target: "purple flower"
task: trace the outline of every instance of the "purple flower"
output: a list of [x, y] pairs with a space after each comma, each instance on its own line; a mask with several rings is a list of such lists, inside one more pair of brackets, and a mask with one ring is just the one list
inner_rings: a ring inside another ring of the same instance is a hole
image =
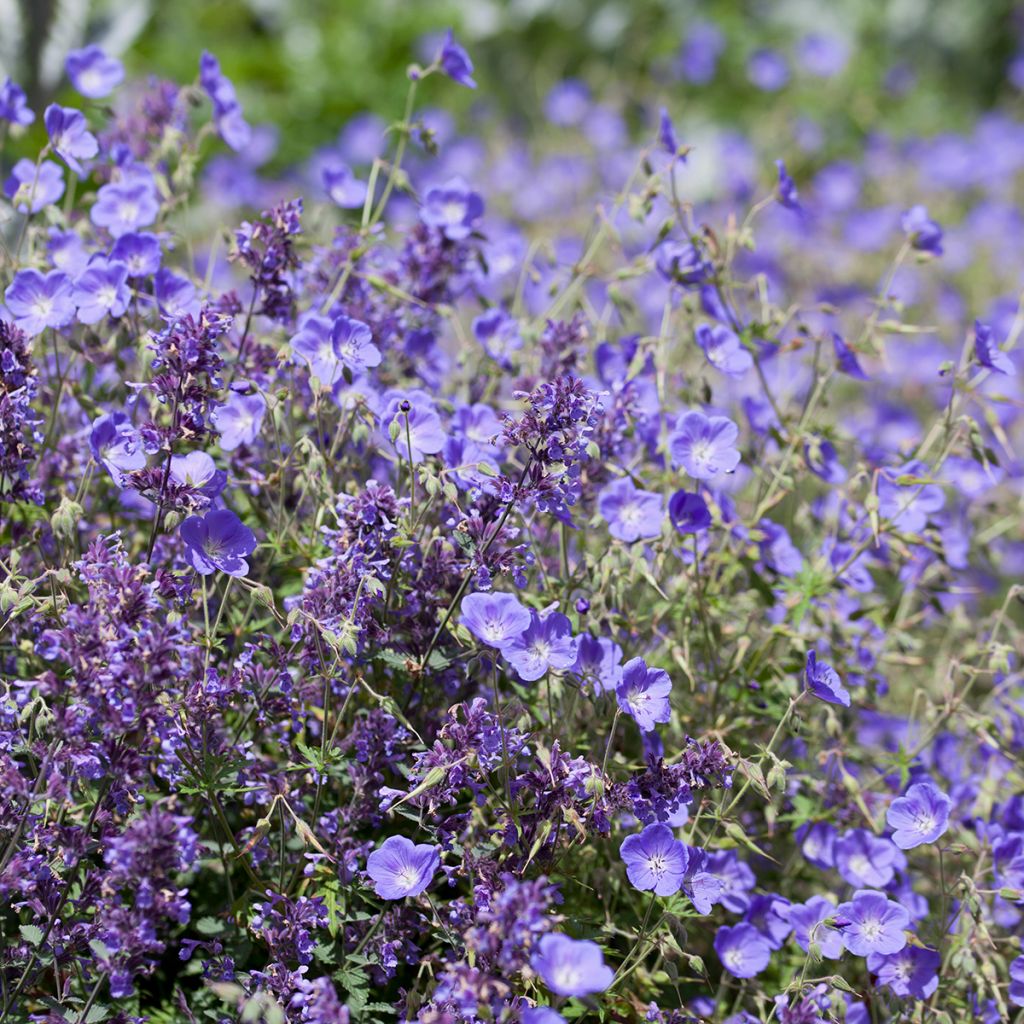
[[94, 458], [106, 468], [119, 487], [125, 487], [125, 474], [145, 467], [147, 461], [140, 432], [133, 426], [125, 413], [118, 411], [111, 414], [101, 416], [93, 421], [90, 436], [90, 447]]
[[816, 822], [803, 824], [798, 831], [797, 836], [803, 857], [811, 864], [823, 870], [833, 867], [835, 863], [834, 856], [834, 848], [836, 836], [836, 828], [827, 822]]
[[943, 229], [934, 221], [929, 219], [927, 208], [922, 205], [915, 205], [901, 215], [901, 227], [910, 240], [912, 247], [916, 250], [929, 253], [936, 256], [941, 255], [943, 251], [942, 247]]
[[216, 407], [210, 415], [215, 429], [219, 436], [220, 447], [224, 451], [232, 451], [243, 445], [252, 445], [259, 435], [266, 410], [266, 401], [260, 393], [245, 395], [232, 391], [226, 402]]
[[727, 327], [718, 324], [714, 325], [702, 324], [696, 328], [695, 338], [710, 364], [724, 374], [734, 377], [742, 377], [753, 365], [753, 357], [742, 345], [736, 334]]
[[0, 119], [22, 126], [26, 126], [34, 122], [35, 114], [27, 105], [26, 95], [20, 86], [7, 77], [0, 89]]
[[108, 183], [99, 189], [97, 199], [90, 212], [90, 218], [97, 227], [106, 228], [112, 236], [116, 238], [150, 224], [156, 220], [159, 210], [159, 205], [151, 183], [141, 180], [132, 182]]
[[127, 285], [128, 270], [124, 264], [116, 261], [92, 263], [74, 283], [73, 298], [78, 307], [77, 318], [83, 324], [95, 324], [108, 315], [118, 317], [124, 313], [130, 301], [130, 291]]
[[123, 263], [126, 267], [129, 278], [147, 277], [156, 274], [160, 268], [162, 257], [160, 242], [156, 235], [146, 232], [122, 234], [117, 240], [111, 251], [111, 259]]
[[217, 469], [213, 458], [204, 451], [194, 451], [182, 456], [172, 456], [170, 462], [170, 479], [201, 493], [211, 500], [217, 497], [223, 490], [228, 479], [225, 472]]
[[844, 946], [856, 956], [867, 956], [872, 953], [891, 954], [899, 952], [906, 944], [905, 929], [909, 927], [910, 919], [908, 912], [900, 904], [888, 899], [884, 893], [866, 889], [855, 891], [852, 900], [839, 905], [835, 915], [846, 922], [840, 929]]
[[501, 647], [502, 654], [523, 681], [531, 682], [540, 679], [550, 670], [562, 671], [572, 668], [577, 659], [577, 641], [572, 635], [571, 621], [564, 615], [557, 612], [550, 612], [543, 617], [531, 611], [531, 620], [526, 629]]
[[789, 69], [785, 60], [782, 56], [773, 50], [765, 48], [755, 51], [750, 57], [747, 64], [747, 75], [752, 84], [763, 91], [776, 91], [784, 87], [789, 80]]
[[838, 333], [832, 332], [833, 347], [838, 369], [843, 373], [860, 380], [868, 380], [867, 375], [861, 367], [855, 352]]
[[200, 575], [209, 575], [218, 570], [235, 577], [245, 576], [250, 569], [246, 557], [256, 548], [256, 539], [251, 529], [245, 526], [235, 513], [227, 509], [217, 509], [207, 512], [204, 517], [190, 516], [181, 523], [180, 533], [186, 547], [184, 560]]
[[4, 193], [11, 201], [13, 206], [23, 213], [29, 212], [34, 213], [56, 202], [63, 196], [65, 189], [62, 167], [52, 161], [44, 160], [38, 165], [25, 157], [16, 162], [4, 185]]
[[782, 206], [792, 210], [801, 210], [797, 188], [793, 180], [788, 173], [784, 162], [780, 159], [775, 161], [778, 175], [778, 181], [776, 193], [778, 201]]
[[733, 913], [741, 913], [746, 911], [750, 903], [750, 894], [756, 883], [756, 878], [750, 866], [738, 857], [734, 850], [720, 850], [708, 855], [706, 866], [708, 872], [719, 878], [723, 886], [720, 896], [722, 904]]
[[252, 134], [251, 128], [244, 118], [233, 83], [221, 71], [220, 64], [216, 57], [205, 50], [200, 57], [200, 84], [211, 99], [216, 130], [226, 144], [237, 152], [246, 148], [251, 140]]
[[340, 315], [334, 322], [331, 331], [332, 346], [335, 354], [352, 372], [357, 374], [379, 365], [382, 359], [380, 351], [373, 342], [371, 328], [361, 321]]
[[839, 74], [847, 64], [850, 54], [850, 45], [846, 39], [836, 35], [812, 32], [802, 38], [799, 45], [799, 58], [805, 70], [816, 77], [829, 78]]
[[660, 535], [664, 518], [663, 497], [656, 493], [639, 490], [627, 476], [606, 485], [598, 495], [598, 510], [607, 523], [612, 537], [627, 542], [656, 537]]
[[29, 268], [18, 272], [5, 292], [5, 302], [17, 326], [32, 338], [47, 328], [57, 328], [67, 325], [74, 317], [75, 311], [71, 281], [66, 274], [57, 270], [51, 271], [44, 275], [37, 270]]
[[344, 209], [360, 208], [364, 205], [368, 192], [368, 185], [356, 178], [346, 163], [338, 162], [324, 167], [321, 173], [321, 179], [325, 190], [332, 201], [338, 206]]
[[45, 109], [44, 121], [53, 149], [77, 175], [82, 176], [85, 172], [80, 160], [89, 160], [98, 154], [98, 141], [89, 131], [85, 117], [80, 111], [52, 104]]
[[1008, 354], [1001, 349], [994, 339], [992, 328], [976, 319], [974, 325], [975, 338], [974, 343], [974, 350], [977, 360], [980, 365], [997, 373], [1010, 376], [1016, 375], [1016, 368]]
[[440, 847], [428, 844], [415, 844], [405, 836], [391, 836], [370, 854], [367, 860], [367, 873], [373, 881], [376, 894], [384, 899], [397, 900], [423, 893], [429, 886], [440, 864]]
[[813, 896], [805, 903], [792, 905], [788, 911], [788, 918], [793, 927], [793, 937], [802, 950], [808, 952], [812, 943], [817, 946], [822, 957], [829, 959], [838, 959], [842, 956], [843, 944], [841, 935], [834, 926], [825, 923], [836, 916], [836, 906], [823, 896]]
[[473, 319], [472, 327], [474, 335], [489, 357], [506, 369], [511, 368], [510, 353], [523, 348], [523, 342], [517, 321], [504, 310], [499, 307], [495, 307]]
[[667, 723], [671, 717], [670, 695], [672, 686], [671, 680], [666, 671], [659, 669], [650, 669], [642, 658], [636, 657], [627, 662], [623, 667], [623, 675], [616, 692], [619, 708], [634, 719], [641, 730], [647, 732], [652, 731], [657, 723]]
[[583, 633], [578, 639], [577, 659], [572, 671], [586, 682], [591, 683], [596, 694], [614, 691], [622, 680], [622, 662], [623, 653], [621, 647], [608, 637], [596, 638], [589, 633]]
[[532, 618], [530, 610], [524, 607], [513, 594], [491, 592], [468, 594], [462, 599], [460, 621], [471, 633], [488, 646], [500, 649], [530, 628]]
[[658, 272], [668, 281], [686, 286], [694, 286], [702, 283], [707, 277], [711, 269], [704, 257], [691, 243], [671, 240], [666, 240], [656, 249], [655, 261]]
[[1016, 1006], [1024, 1006], [1024, 955], [1014, 958], [1009, 967], [1009, 977], [1010, 981], [1008, 993], [1009, 1001]]
[[681, 534], [698, 533], [708, 528], [711, 523], [711, 515], [706, 503], [701, 495], [683, 490], [676, 491], [670, 500], [668, 510], [670, 519], [675, 529]]
[[930, 782], [912, 784], [903, 796], [893, 801], [887, 812], [886, 822], [893, 831], [892, 842], [903, 851], [934, 842], [947, 831], [952, 799]]
[[452, 30], [448, 29], [442, 47], [437, 59], [444, 73], [459, 84], [472, 89], [476, 89], [476, 83], [472, 76], [474, 68], [472, 62], [464, 48], [455, 40]]
[[441, 452], [447, 438], [440, 419], [430, 395], [421, 390], [400, 391], [392, 390], [383, 395], [383, 412], [381, 416], [381, 424], [395, 449], [403, 458], [414, 463], [420, 463], [426, 456]]
[[304, 316], [300, 322], [300, 329], [291, 339], [290, 344], [293, 351], [308, 364], [311, 373], [326, 389], [331, 387], [342, 377], [342, 364], [335, 350], [332, 335], [332, 322], [329, 318], [310, 313]]
[[688, 862], [682, 888], [698, 913], [703, 916], [709, 914], [715, 904], [721, 901], [726, 888], [721, 878], [707, 870], [709, 859], [706, 851], [696, 847], [687, 847]]
[[71, 51], [67, 56], [65, 66], [69, 79], [76, 90], [83, 96], [94, 99], [102, 98], [110, 94], [124, 79], [124, 68], [120, 61], [106, 54], [100, 46], [93, 44], [80, 49]]
[[818, 698], [828, 703], [849, 707], [851, 702], [849, 691], [845, 689], [839, 676], [831, 666], [824, 662], [818, 662], [816, 653], [813, 649], [807, 652], [804, 676], [806, 688]]
[[870, 953], [867, 959], [868, 970], [877, 976], [877, 982], [890, 988], [894, 994], [902, 998], [929, 999], [938, 988], [938, 971], [942, 958], [936, 950], [908, 945], [900, 951], [892, 954]]
[[531, 965], [552, 992], [565, 997], [580, 997], [604, 991], [611, 983], [615, 973], [604, 962], [602, 951], [596, 943], [584, 940], [575, 940], [561, 933], [550, 933], [542, 937], [531, 960]]
[[738, 427], [731, 419], [721, 416], [706, 417], [702, 412], [692, 411], [685, 415], [668, 441], [670, 454], [674, 465], [681, 466], [692, 478], [701, 480], [710, 479], [721, 473], [732, 473], [740, 461], [740, 455], [734, 444], [738, 436]]
[[834, 848], [836, 867], [840, 874], [850, 885], [880, 887], [888, 885], [893, 879], [897, 860], [903, 856], [889, 839], [876, 836], [864, 829], [853, 829], [845, 833], [836, 840]]
[[768, 967], [772, 950], [767, 940], [758, 930], [748, 923], [740, 923], [733, 926], [723, 926], [717, 930], [714, 941], [714, 948], [724, 968], [733, 975], [740, 978], [752, 978]]
[[640, 891], [651, 891], [660, 896], [669, 896], [679, 891], [682, 885], [687, 865], [687, 853], [685, 845], [674, 837], [671, 829], [661, 822], [647, 825], [641, 833], [628, 836], [621, 845], [620, 854], [627, 867], [627, 876], [631, 884]]
[[659, 124], [658, 139], [659, 143], [667, 154], [674, 157], [678, 154], [679, 147], [673, 124], [667, 108], [661, 107], [659, 114]]
[[476, 223], [484, 212], [484, 203], [480, 195], [474, 191], [460, 178], [453, 178], [444, 185], [430, 188], [425, 195], [420, 213], [423, 223], [438, 230], [449, 240], [458, 241], [467, 238], [473, 231]]

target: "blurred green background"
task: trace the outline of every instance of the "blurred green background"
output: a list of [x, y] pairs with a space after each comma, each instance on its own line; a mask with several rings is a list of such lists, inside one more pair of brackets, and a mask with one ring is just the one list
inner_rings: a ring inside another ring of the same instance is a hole
[[[389, 120], [399, 116], [406, 88], [404, 70], [412, 60], [430, 58], [423, 40], [451, 25], [476, 62], [479, 91], [445, 90], [442, 101], [450, 109], [496, 111], [526, 125], [539, 116], [543, 98], [554, 83], [571, 74], [588, 80], [597, 96], [638, 117], [637, 104], [667, 102], [675, 112], [691, 109], [699, 118], [749, 127], [772, 117], [806, 115], [822, 125], [840, 148], [877, 129], [925, 135], [964, 126], [980, 111], [1018, 98], [1007, 72], [1019, 48], [1024, 19], [1014, 0], [720, 0], [711, 4], [672, 0], [241, 0], [6, 0], [0, 6], [20, 11], [0, 37], [2, 69], [27, 85], [36, 106], [59, 91], [62, 52], [94, 40], [121, 54], [132, 75], [154, 74], [191, 82], [203, 47], [213, 51], [236, 84], [250, 121], [276, 123], [282, 130], [277, 163], [292, 162], [333, 137], [351, 114], [368, 109]], [[696, 23], [714, 22], [726, 39], [714, 79], [701, 85], [681, 81], [676, 67], [680, 48]], [[799, 74], [798, 41], [808, 32], [825, 32], [847, 41], [851, 54], [843, 74], [829, 80]], [[791, 83], [781, 92], [760, 91], [748, 81], [747, 62], [753, 49], [775, 46], [795, 68]], [[428, 91], [427, 103], [442, 94]]]

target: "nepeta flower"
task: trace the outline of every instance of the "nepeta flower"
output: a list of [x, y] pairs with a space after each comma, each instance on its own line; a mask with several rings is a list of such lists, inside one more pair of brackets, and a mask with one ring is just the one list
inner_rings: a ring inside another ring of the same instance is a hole
[[476, 89], [476, 83], [472, 76], [474, 68], [472, 62], [464, 48], [455, 40], [452, 30], [448, 28], [441, 50], [437, 59], [444, 73], [459, 84], [472, 89]]
[[251, 128], [245, 119], [233, 83], [222, 73], [218, 59], [207, 51], [203, 51], [200, 60], [200, 84], [210, 97], [213, 108], [215, 126], [218, 133], [228, 146], [237, 152], [245, 149], [250, 143], [252, 136]]
[[564, 615], [557, 612], [549, 612], [543, 616], [531, 611], [531, 620], [526, 629], [503, 645], [501, 649], [503, 655], [522, 680], [530, 682], [540, 679], [550, 670], [562, 671], [572, 668], [577, 658], [577, 641], [572, 635], [571, 621]]
[[901, 215], [901, 225], [902, 229], [909, 239], [913, 248], [937, 256], [941, 255], [943, 251], [942, 246], [943, 230], [937, 223], [929, 218], [927, 208], [922, 205], [915, 205]]
[[683, 490], [676, 491], [670, 500], [668, 510], [670, 519], [675, 529], [681, 534], [698, 533], [708, 528], [711, 523], [711, 515], [706, 503], [701, 495]]
[[869, 953], [867, 960], [868, 971], [876, 975], [878, 984], [888, 986], [895, 995], [904, 998], [909, 997], [921, 1000], [929, 999], [937, 990], [939, 981], [938, 972], [941, 962], [941, 956], [936, 950], [908, 945], [898, 952], [893, 954]]
[[845, 921], [840, 930], [844, 946], [856, 956], [867, 956], [872, 953], [891, 954], [899, 952], [906, 944], [905, 930], [910, 926], [910, 916], [904, 907], [886, 897], [884, 893], [862, 889], [854, 893], [852, 900], [839, 905], [835, 915]]
[[903, 796], [893, 801], [887, 812], [886, 822], [893, 829], [892, 842], [902, 850], [911, 849], [923, 844], [933, 843], [947, 831], [952, 799], [930, 782], [912, 784]]
[[431, 188], [426, 192], [420, 214], [423, 223], [438, 230], [450, 241], [459, 241], [465, 239], [471, 234], [484, 211], [484, 200], [460, 178], [453, 178], [444, 185]]
[[63, 327], [74, 318], [75, 310], [71, 282], [67, 275], [57, 269], [44, 274], [33, 268], [18, 271], [5, 293], [6, 304], [18, 327], [31, 338], [46, 329]]
[[200, 575], [209, 575], [219, 570], [233, 576], [245, 576], [250, 569], [246, 558], [256, 548], [256, 538], [252, 531], [244, 525], [237, 515], [228, 509], [217, 509], [207, 512], [204, 517], [190, 516], [181, 523], [180, 532], [186, 546], [185, 560]]
[[44, 120], [51, 144], [55, 152], [64, 159], [73, 172], [81, 177], [85, 172], [80, 161], [92, 159], [98, 152], [98, 141], [89, 131], [85, 117], [80, 111], [52, 104], [44, 112]]
[[1016, 376], [1016, 368], [1008, 354], [1001, 349], [994, 338], [992, 328], [978, 320], [974, 322], [974, 347], [975, 355], [980, 365], [997, 373], [1009, 376]]
[[639, 490], [627, 476], [606, 484], [598, 496], [598, 510], [607, 523], [612, 537], [627, 542], [660, 536], [664, 515], [663, 499], [660, 494]]
[[897, 860], [902, 856], [896, 847], [889, 839], [878, 837], [864, 829], [853, 829], [845, 833], [836, 840], [834, 848], [836, 867], [842, 877], [851, 885], [865, 887], [884, 887], [892, 881]]
[[47, 206], [56, 202], [63, 196], [65, 189], [62, 167], [52, 161], [44, 160], [38, 165], [25, 157], [16, 162], [4, 185], [4, 193], [11, 201], [13, 206], [23, 213], [35, 213]]
[[792, 210], [799, 210], [800, 206], [797, 187], [787, 172], [784, 162], [780, 159], [775, 161], [778, 174], [777, 197], [780, 204], [785, 207]]
[[242, 445], [252, 445], [259, 436], [267, 407], [264, 397], [258, 392], [248, 395], [232, 391], [224, 403], [215, 407], [210, 416], [219, 438], [220, 447], [224, 451], [233, 451]]
[[688, 861], [685, 845], [674, 837], [671, 829], [663, 823], [648, 824], [641, 833], [628, 836], [621, 845], [620, 854], [627, 867], [627, 876], [631, 884], [640, 891], [651, 891], [660, 896], [672, 895], [681, 889]]
[[462, 599], [460, 621], [472, 634], [489, 646], [501, 649], [529, 628], [532, 618], [530, 610], [524, 607], [514, 595], [503, 593], [470, 593]]
[[29, 339], [18, 327], [0, 318], [0, 502], [27, 500], [42, 504], [42, 493], [31, 480], [30, 469], [37, 461], [36, 445], [44, 441], [40, 426], [42, 418], [33, 406], [38, 390], [39, 371], [31, 359]]
[[380, 365], [382, 357], [380, 351], [374, 344], [370, 327], [361, 321], [340, 315], [334, 322], [331, 331], [331, 338], [334, 352], [338, 359], [356, 374]]
[[695, 335], [697, 343], [704, 353], [709, 363], [724, 374], [734, 377], [742, 377], [753, 365], [753, 357], [742, 345], [737, 335], [729, 328], [720, 324], [713, 325], [701, 324], [696, 328]]
[[674, 465], [682, 467], [692, 478], [701, 480], [714, 478], [717, 474], [733, 472], [740, 461], [740, 452], [733, 446], [738, 436], [738, 426], [727, 417], [717, 416], [708, 417], [697, 411], [686, 413], [668, 440], [670, 454]]
[[754, 977], [766, 968], [771, 958], [771, 947], [763, 935], [751, 925], [746, 923], [740, 923], [733, 926], [722, 926], [717, 930], [714, 941], [714, 948], [724, 968], [735, 977], [744, 978]]
[[611, 983], [615, 973], [605, 963], [600, 947], [594, 942], [583, 940], [575, 940], [561, 933], [551, 933], [542, 937], [531, 960], [531, 965], [552, 992], [565, 997], [581, 997], [604, 991]]
[[804, 676], [805, 685], [810, 692], [820, 699], [828, 703], [849, 707], [851, 702], [850, 694], [844, 687], [838, 674], [831, 666], [824, 662], [818, 662], [816, 653], [813, 649], [807, 652]]
[[668, 722], [672, 716], [669, 698], [672, 686], [671, 679], [663, 669], [649, 669], [643, 658], [637, 657], [627, 662], [623, 667], [622, 679], [616, 689], [619, 708], [635, 720], [639, 728], [645, 732], [653, 730], [656, 724]]
[[93, 263], [74, 283], [73, 298], [78, 307], [77, 318], [83, 324], [95, 324], [107, 316], [119, 317], [124, 313], [130, 301], [130, 292], [127, 284], [128, 268], [122, 263], [113, 260]]
[[106, 54], [100, 46], [92, 44], [83, 48], [69, 52], [65, 61], [65, 66], [69, 79], [76, 90], [82, 95], [93, 99], [102, 98], [110, 94], [124, 79], [124, 68], [120, 61]]
[[381, 898], [393, 900], [419, 895], [428, 888], [440, 864], [439, 847], [427, 844], [414, 844], [405, 836], [391, 836], [369, 855], [367, 862], [367, 873], [374, 883], [374, 889]]
[[34, 122], [35, 114], [27, 105], [27, 100], [24, 91], [8, 75], [0, 89], [0, 119], [5, 120], [15, 125], [26, 126]]
[[153, 223], [156, 219], [159, 211], [159, 204], [152, 185], [145, 181], [109, 183], [99, 189], [97, 199], [90, 212], [92, 223], [107, 230], [115, 238]]

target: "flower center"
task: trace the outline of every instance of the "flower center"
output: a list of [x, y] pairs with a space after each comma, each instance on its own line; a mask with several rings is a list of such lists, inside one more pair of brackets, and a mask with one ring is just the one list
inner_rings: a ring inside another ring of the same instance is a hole
[[855, 874], [863, 876], [870, 872], [872, 866], [870, 861], [866, 855], [862, 854], [858, 854], [851, 857], [849, 864], [850, 868]]

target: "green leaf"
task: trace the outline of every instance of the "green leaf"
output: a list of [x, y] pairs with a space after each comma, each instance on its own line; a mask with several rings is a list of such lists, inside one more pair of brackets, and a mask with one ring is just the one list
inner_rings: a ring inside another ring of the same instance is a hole
[[24, 924], [19, 927], [22, 937], [33, 946], [38, 946], [43, 940], [44, 934], [42, 929], [35, 925], [31, 924]]

